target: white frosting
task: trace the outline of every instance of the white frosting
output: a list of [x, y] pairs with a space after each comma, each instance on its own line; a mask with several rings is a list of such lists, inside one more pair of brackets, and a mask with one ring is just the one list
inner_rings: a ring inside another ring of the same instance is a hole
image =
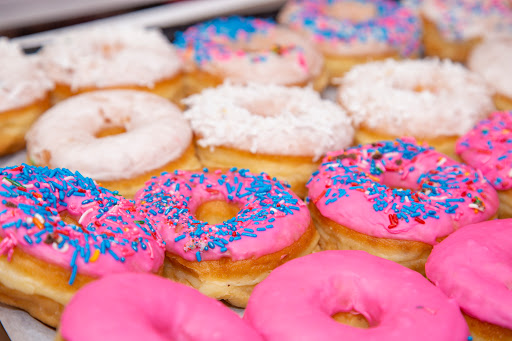
[[474, 48], [468, 59], [468, 67], [472, 70], [481, 75], [497, 92], [508, 97], [512, 97], [512, 36], [503, 36], [499, 37], [491, 38], [485, 40]]
[[[218, 75], [233, 82], [240, 83], [252, 82], [291, 85], [309, 82], [321, 74], [324, 61], [323, 57], [309, 41], [300, 35], [284, 27], [275, 26], [263, 34], [253, 33], [247, 41], [240, 40], [236, 43], [225, 41], [226, 37], [218, 37], [219, 43], [225, 44], [226, 50], [232, 49], [231, 57], [214, 56], [210, 60], [206, 60], [196, 66], [209, 73]], [[283, 49], [285, 53], [276, 53], [271, 50], [277, 46]], [[256, 63], [257, 58], [265, 59]], [[190, 60], [191, 64], [195, 62]]]
[[75, 31], [58, 37], [43, 48], [40, 53], [42, 65], [48, 73], [55, 81], [69, 86], [74, 90], [89, 87], [101, 88], [128, 85], [136, 85], [152, 88], [156, 82], [171, 78], [181, 70], [182, 63], [174, 48], [158, 30], [147, 30], [140, 28], [117, 26], [111, 27], [101, 26], [90, 29]]
[[[467, 40], [480, 37], [502, 31], [512, 32], [512, 7], [508, 0], [423, 0], [419, 5], [420, 11], [424, 16], [437, 25], [443, 37], [448, 40]], [[487, 11], [476, 10], [477, 6]], [[500, 9], [500, 6], [508, 9], [504, 10]]]
[[[168, 101], [158, 96], [141, 91], [123, 90], [107, 90], [87, 93], [72, 97], [51, 108], [35, 123], [26, 135], [28, 156], [37, 164], [42, 164], [47, 150], [51, 154], [50, 167], [61, 167], [80, 171], [83, 175], [98, 180], [115, 180], [131, 178], [163, 166], [167, 163], [180, 157], [191, 142], [192, 134], [190, 127], [179, 109]], [[95, 134], [105, 128], [122, 126], [126, 129], [125, 133], [96, 139]]]
[[480, 120], [487, 116], [494, 108], [491, 89], [479, 76], [460, 65], [447, 60], [441, 61], [434, 59], [396, 61], [389, 59], [385, 61], [369, 63], [354, 67], [340, 81], [338, 100], [352, 117], [356, 125], [363, 125], [367, 128], [396, 136], [411, 135], [418, 138], [446, 136], [460, 136], [467, 132]]
[[321, 99], [317, 93], [309, 88], [288, 87], [252, 83], [244, 86], [225, 83], [217, 88], [204, 90], [201, 94], [192, 96], [183, 101], [190, 107], [184, 114], [190, 120], [194, 133], [199, 137], [198, 144], [203, 147], [225, 146], [260, 154], [304, 156], [310, 156], [316, 159], [326, 152], [347, 147], [352, 141], [354, 132], [350, 120], [342, 109], [330, 101]]
[[36, 101], [44, 98], [53, 87], [53, 83], [36, 64], [32, 57], [24, 55], [20, 47], [6, 38], [0, 37], [0, 113], [30, 105]]

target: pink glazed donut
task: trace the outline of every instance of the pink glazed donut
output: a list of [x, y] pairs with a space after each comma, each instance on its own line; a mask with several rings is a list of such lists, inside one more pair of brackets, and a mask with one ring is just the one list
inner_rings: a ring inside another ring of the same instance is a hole
[[384, 141], [328, 153], [318, 171], [314, 173], [308, 185], [310, 211], [320, 235], [320, 245], [322, 249], [358, 249], [397, 262], [414, 270], [424, 273], [424, 264], [431, 250], [432, 246], [457, 229], [469, 224], [487, 220], [495, 216], [498, 208], [498, 198], [496, 192], [479, 171], [455, 161], [427, 146], [417, 144], [412, 138], [403, 138], [392, 141]]
[[435, 246], [426, 264], [426, 272], [429, 279], [446, 294], [458, 303], [467, 321], [474, 340], [512, 340], [512, 219], [502, 219], [474, 224], [457, 231]]
[[[267, 340], [371, 340], [460, 341], [467, 340], [469, 333], [468, 328], [456, 303], [450, 299], [418, 273], [390, 261], [359, 251], [326, 251], [306, 256], [289, 262], [275, 270], [261, 283], [255, 288], [245, 312], [244, 318]], [[342, 312], [362, 315], [368, 323], [368, 329], [359, 328], [336, 322], [333, 316]]]
[[262, 339], [254, 329], [221, 303], [207, 297], [192, 288], [150, 274], [116, 274], [102, 279], [86, 286], [76, 294], [66, 308], [62, 316], [59, 333], [62, 340], [71, 341], [108, 340], [134, 341], [138, 340], [155, 341], [173, 340], [220, 341], [237, 340], [258, 341]]
[[456, 145], [456, 152], [464, 162], [473, 167], [480, 170], [498, 192], [500, 201], [499, 214], [499, 218], [512, 218], [512, 111], [504, 112], [493, 112], [489, 118], [481, 121], [470, 131], [465, 135], [458, 139]]
[[256, 175], [245, 169], [233, 168], [227, 171], [205, 169], [201, 172], [177, 171], [162, 175], [147, 182], [145, 187], [136, 194], [136, 202], [142, 213], [152, 220], [166, 243], [166, 257], [164, 265], [164, 275], [173, 280], [192, 286], [208, 296], [225, 300], [238, 307], [245, 307], [254, 286], [262, 280], [275, 268], [289, 260], [312, 252], [317, 248], [318, 236], [305, 203], [285, 186], [263, 173]]

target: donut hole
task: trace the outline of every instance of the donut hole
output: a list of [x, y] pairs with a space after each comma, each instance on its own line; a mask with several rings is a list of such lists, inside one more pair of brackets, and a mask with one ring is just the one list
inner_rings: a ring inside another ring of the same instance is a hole
[[122, 134], [127, 132], [126, 128], [122, 126], [111, 126], [109, 127], [104, 127], [100, 130], [95, 133], [95, 137], [98, 138], [103, 138], [109, 136], [117, 135]]
[[377, 11], [376, 7], [372, 4], [368, 4], [356, 2], [348, 1], [339, 1], [327, 7], [324, 14], [338, 20], [348, 20], [352, 22], [360, 22], [367, 21], [373, 18], [377, 15]]
[[240, 207], [233, 203], [228, 202], [221, 200], [213, 200], [202, 203], [197, 209], [195, 213], [196, 219], [207, 222], [213, 225], [220, 224], [230, 219], [235, 217], [240, 211]]
[[[285, 110], [284, 103], [291, 103], [287, 98], [280, 97], [279, 99], [264, 99], [257, 99], [239, 104], [253, 115], [265, 117], [274, 117], [278, 116]], [[285, 108], [288, 110], [293, 112], [295, 110], [292, 108]]]
[[346, 312], [338, 312], [331, 316], [336, 322], [354, 327], [364, 329], [368, 329], [369, 327], [369, 323], [367, 319], [361, 314], [355, 311], [350, 311]]
[[78, 221], [77, 217], [76, 217], [72, 215], [66, 210], [59, 212], [59, 215], [62, 221], [67, 224], [74, 225], [81, 227]]

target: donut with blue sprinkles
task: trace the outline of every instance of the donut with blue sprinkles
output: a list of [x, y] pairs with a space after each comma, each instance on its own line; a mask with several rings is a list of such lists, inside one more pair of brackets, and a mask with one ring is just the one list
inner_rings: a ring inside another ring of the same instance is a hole
[[310, 210], [321, 237], [320, 246], [324, 249], [362, 249], [370, 253], [395, 261], [420, 272], [424, 273], [424, 263], [434, 245], [457, 229], [469, 224], [495, 218], [498, 207], [498, 198], [495, 190], [479, 171], [455, 161], [425, 145], [418, 145], [413, 138], [403, 138], [392, 141], [385, 141], [329, 153], [324, 159], [318, 171], [314, 173], [307, 186], [309, 191], [308, 197]]
[[132, 272], [159, 272], [162, 268], [164, 257], [163, 242], [150, 221], [137, 213], [133, 203], [106, 189], [99, 186], [91, 179], [65, 169], [53, 169], [23, 165], [14, 167], [0, 168], [0, 294], [1, 302], [22, 308], [48, 325], [57, 326], [62, 308], [80, 287], [94, 279], [111, 273]]
[[[305, 203], [284, 185], [264, 173], [257, 175], [252, 174], [247, 170], [234, 168], [227, 171], [205, 169], [201, 172], [178, 171], [164, 174], [147, 182], [145, 187], [136, 194], [136, 203], [141, 213], [153, 221], [156, 228], [166, 243], [166, 257], [164, 275], [172, 279], [192, 286], [208, 296], [229, 301], [233, 305], [244, 307], [255, 284], [262, 280], [272, 269], [289, 260], [311, 252], [317, 247], [318, 236]], [[196, 215], [199, 210], [213, 202], [221, 202], [235, 208], [236, 214], [232, 217], [225, 217], [223, 212], [216, 219], [223, 222], [216, 224], [201, 220]]]

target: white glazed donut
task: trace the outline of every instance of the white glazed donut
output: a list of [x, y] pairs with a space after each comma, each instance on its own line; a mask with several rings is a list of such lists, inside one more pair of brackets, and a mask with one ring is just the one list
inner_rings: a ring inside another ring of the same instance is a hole
[[512, 36], [501, 35], [488, 38], [474, 48], [468, 59], [468, 67], [473, 71], [481, 75], [496, 91], [494, 98], [496, 106], [499, 110], [512, 110], [512, 77], [509, 76], [512, 74]]
[[352, 142], [353, 130], [350, 120], [342, 109], [330, 101], [323, 100], [313, 89], [260, 84], [236, 85], [226, 83], [217, 88], [204, 90], [201, 94], [189, 97], [184, 101], [190, 108], [183, 113], [190, 121], [195, 134], [199, 158], [203, 165], [212, 168], [221, 167], [228, 168], [233, 166], [250, 169], [254, 172], [264, 171], [282, 180], [286, 180], [291, 184], [294, 191], [301, 196], [305, 194], [305, 183], [318, 165], [317, 161], [325, 152], [346, 147]]
[[41, 114], [49, 107], [50, 92], [53, 87], [53, 83], [43, 72], [39, 66], [35, 63], [31, 57], [25, 56], [18, 45], [6, 39], [0, 37], [0, 76], [0, 156], [9, 153], [22, 149], [24, 146], [24, 136], [29, 127], [37, 118]]
[[[61, 102], [48, 111], [41, 117], [27, 134], [27, 154], [32, 164], [53, 167], [61, 167], [79, 171], [85, 175], [102, 182], [105, 187], [117, 190], [123, 195], [131, 196], [153, 175], [157, 175], [166, 170], [199, 168], [193, 149], [191, 129], [178, 108], [163, 98], [146, 92], [130, 90], [104, 90], [79, 95]], [[119, 128], [118, 135], [102, 137], [101, 131]]]
[[40, 53], [42, 65], [46, 71], [55, 81], [57, 86], [54, 92], [54, 100], [57, 101], [79, 93], [92, 90], [112, 88], [129, 88], [150, 91], [169, 99], [176, 100], [180, 99], [182, 86], [181, 81], [182, 63], [174, 48], [158, 30], [147, 30], [140, 28], [121, 26], [108, 27], [104, 26], [99, 26], [84, 30], [73, 31], [58, 37], [44, 46]]
[[358, 128], [356, 135], [356, 142], [364, 144], [385, 139], [392, 139], [403, 136], [412, 136], [418, 139], [425, 140], [432, 146], [448, 155], [454, 155], [454, 144], [457, 137], [466, 133], [481, 119], [485, 118], [494, 108], [491, 89], [479, 76], [459, 65], [446, 60], [428, 59], [424, 60], [406, 60], [400, 61], [388, 60], [356, 66], [341, 79], [338, 94], [338, 101], [347, 111]]

